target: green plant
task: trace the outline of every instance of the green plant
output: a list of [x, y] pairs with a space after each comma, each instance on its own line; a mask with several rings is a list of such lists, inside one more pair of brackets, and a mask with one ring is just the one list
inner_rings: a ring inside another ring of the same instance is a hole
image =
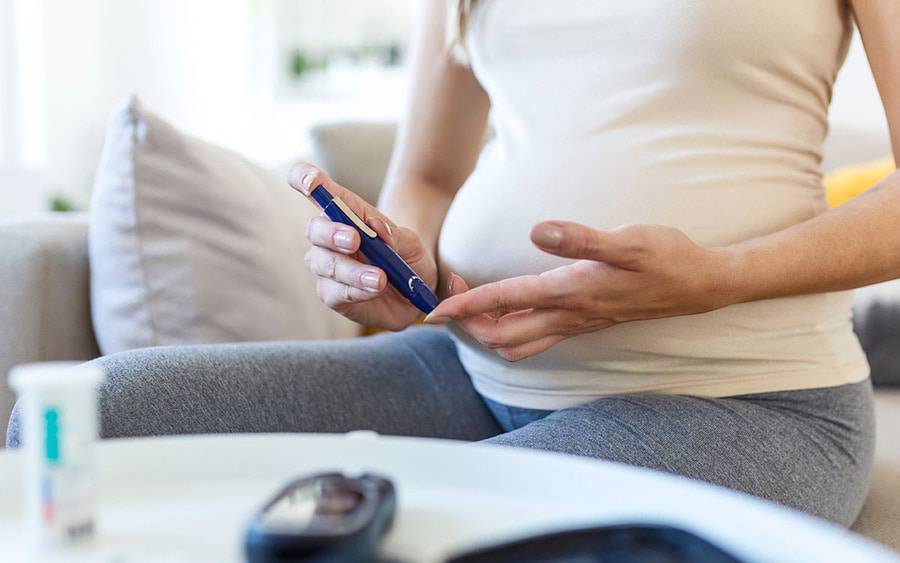
[[70, 198], [64, 195], [56, 194], [51, 197], [49, 201], [49, 207], [52, 212], [69, 212], [76, 211], [77, 208]]
[[310, 52], [298, 47], [291, 50], [289, 54], [289, 72], [293, 79], [300, 79], [305, 77], [308, 73], [321, 70], [325, 68], [336, 59], [348, 59], [354, 64], [361, 64], [368, 60], [375, 61], [382, 66], [395, 67], [402, 64], [404, 53], [403, 46], [395, 41], [387, 43], [370, 43], [349, 47], [338, 47], [329, 49], [324, 52]]
[[324, 57], [319, 57], [304, 53], [301, 49], [297, 48], [292, 51], [290, 55], [290, 71], [292, 76], [296, 79], [301, 78], [310, 71], [322, 69], [327, 65]]

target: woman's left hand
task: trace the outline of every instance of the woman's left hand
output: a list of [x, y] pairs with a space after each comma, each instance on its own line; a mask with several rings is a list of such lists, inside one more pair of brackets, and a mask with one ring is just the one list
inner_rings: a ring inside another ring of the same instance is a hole
[[512, 278], [469, 289], [461, 276], [451, 274], [449, 295], [424, 321], [431, 324], [454, 320], [476, 339], [508, 361], [515, 361], [540, 353], [570, 336], [596, 331], [623, 322], [702, 313], [737, 302], [733, 254], [726, 249], [709, 249], [701, 247], [676, 228], [651, 225], [627, 225], [606, 232], [572, 222], [548, 221], [537, 224], [531, 231], [531, 240], [542, 251], [579, 261], [540, 274]]

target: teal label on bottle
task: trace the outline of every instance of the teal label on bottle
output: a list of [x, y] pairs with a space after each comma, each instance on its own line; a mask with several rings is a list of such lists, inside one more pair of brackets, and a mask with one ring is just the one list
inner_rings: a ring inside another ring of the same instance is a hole
[[45, 410], [44, 415], [45, 430], [44, 435], [45, 457], [50, 463], [55, 465], [60, 463], [59, 416], [58, 408], [50, 407]]

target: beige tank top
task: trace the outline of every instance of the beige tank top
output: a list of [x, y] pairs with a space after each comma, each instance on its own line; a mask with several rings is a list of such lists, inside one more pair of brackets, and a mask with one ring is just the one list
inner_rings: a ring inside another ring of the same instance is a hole
[[[836, 73], [843, 62], [852, 28], [847, 7], [842, 0], [695, 0], [631, 0], [624, 2], [581, 0], [479, 0], [467, 37], [471, 67], [490, 97], [495, 138], [486, 146], [474, 171], [454, 200], [440, 233], [439, 252], [443, 272], [457, 271], [473, 286], [518, 275], [539, 273], [568, 262], [537, 250], [529, 241], [530, 226], [544, 219], [566, 219], [605, 229], [629, 223], [661, 224], [679, 228], [702, 246], [726, 245], [779, 230], [826, 211], [819, 167], [821, 146], [827, 131], [827, 110]], [[492, 399], [521, 407], [558, 409], [614, 393], [652, 392], [719, 396], [832, 386], [866, 379], [869, 369], [851, 327], [849, 291], [784, 298], [735, 305], [705, 314], [630, 323], [568, 339], [540, 355], [515, 363], [506, 362], [454, 327], [460, 358], [480, 392]]]

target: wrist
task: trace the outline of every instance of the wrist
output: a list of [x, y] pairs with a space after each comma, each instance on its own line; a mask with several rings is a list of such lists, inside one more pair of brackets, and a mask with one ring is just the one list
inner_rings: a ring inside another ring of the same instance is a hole
[[712, 283], [712, 292], [717, 298], [718, 307], [723, 307], [752, 300], [749, 289], [748, 281], [750, 280], [748, 264], [748, 255], [747, 251], [737, 246], [730, 246], [712, 250], [716, 257], [714, 271], [710, 279]]

